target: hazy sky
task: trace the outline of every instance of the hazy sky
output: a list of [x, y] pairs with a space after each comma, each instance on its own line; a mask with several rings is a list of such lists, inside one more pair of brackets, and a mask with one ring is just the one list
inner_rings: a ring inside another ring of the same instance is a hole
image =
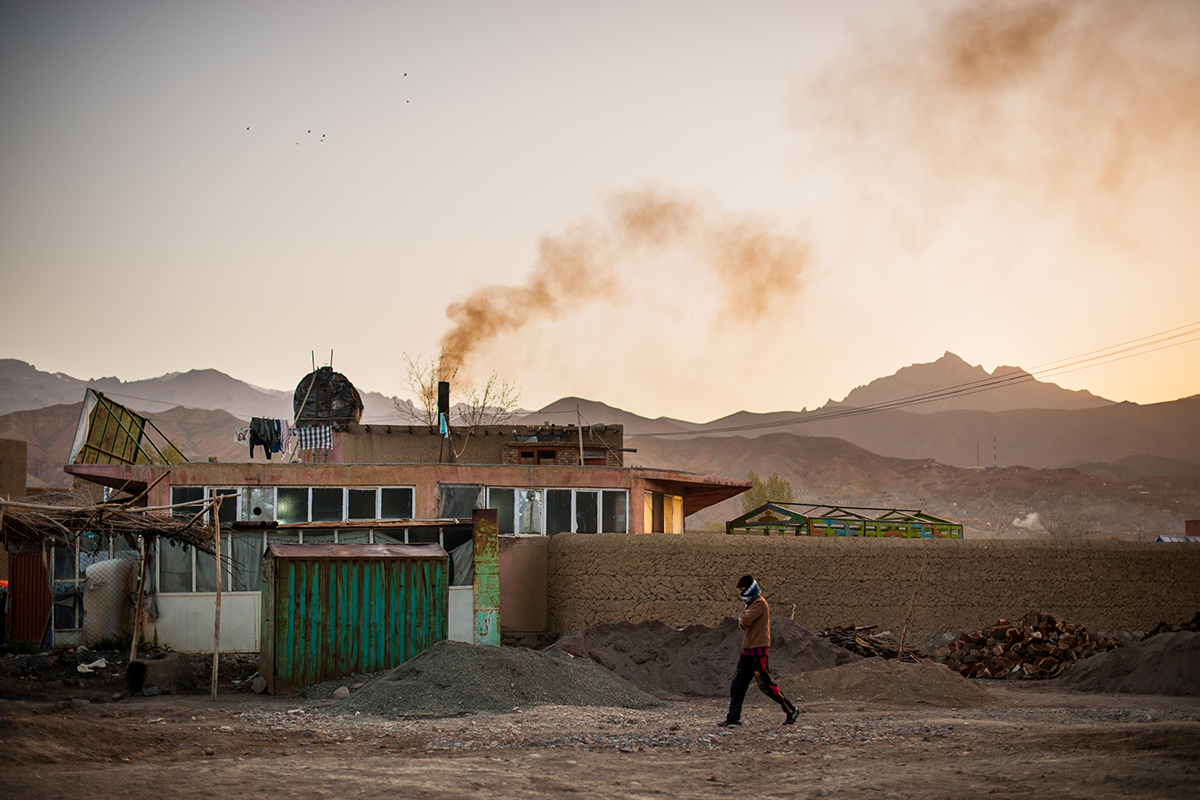
[[[527, 409], [576, 394], [641, 413], [707, 420], [735, 411], [812, 408], [903, 366], [954, 352], [973, 364], [1032, 367], [1200, 320], [1200, 2], [932, 2], [328, 3], [4, 2], [0, 4], [0, 355], [82, 378], [113, 375], [129, 380], [210, 366], [259, 386], [289, 390], [333, 349], [335, 366], [361, 389], [403, 395], [404, 352], [431, 354], [448, 341], [463, 361], [460, 382], [496, 370], [518, 386]], [[1200, 341], [1053, 378], [1116, 400], [1152, 402], [1200, 393]]]

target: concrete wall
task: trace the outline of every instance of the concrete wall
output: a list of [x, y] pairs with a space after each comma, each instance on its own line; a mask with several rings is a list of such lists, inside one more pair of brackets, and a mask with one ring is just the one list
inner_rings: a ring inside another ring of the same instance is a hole
[[[401, 463], [520, 464], [519, 452], [524, 449], [556, 451], [555, 464], [559, 466], [579, 465], [580, 428], [572, 426], [499, 425], [452, 428], [452, 437], [445, 441], [436, 427], [352, 424], [345, 431], [334, 433], [334, 461], [345, 464], [388, 464]], [[617, 424], [583, 429], [582, 438], [584, 451], [603, 451], [606, 465], [618, 467], [622, 465], [623, 428]], [[526, 436], [539, 436], [547, 441], [517, 443], [514, 433]]]
[[1164, 620], [1176, 624], [1189, 620], [1200, 608], [1200, 545], [1118, 541], [1059, 543], [1000, 540], [894, 540], [687, 534], [639, 536], [560, 534], [549, 539], [548, 580], [548, 628], [560, 633], [599, 623], [660, 619], [677, 626], [696, 623], [710, 625], [742, 609], [733, 585], [744, 572], [756, 575], [775, 614], [792, 617], [809, 628], [877, 624], [900, 635], [918, 578], [925, 566], [909, 630], [924, 632], [974, 629], [1036, 610], [1049, 612], [1093, 630], [1145, 630]]
[[505, 632], [537, 632], [547, 628], [547, 567], [548, 537], [533, 537], [500, 536], [499, 541], [500, 605], [500, 623]]

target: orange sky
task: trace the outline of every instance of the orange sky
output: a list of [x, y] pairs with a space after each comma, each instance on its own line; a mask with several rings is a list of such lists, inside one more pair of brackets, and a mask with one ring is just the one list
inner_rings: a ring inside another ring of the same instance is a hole
[[[48, 3], [0, 6], [0, 339], [4, 355], [82, 378], [116, 375], [127, 380], [210, 366], [262, 387], [291, 389], [318, 355], [366, 390], [403, 394], [403, 351], [431, 354], [445, 341], [462, 350], [464, 380], [496, 370], [520, 388], [525, 408], [577, 394], [642, 413], [705, 420], [736, 411], [812, 408], [900, 367], [954, 352], [973, 364], [1033, 367], [1200, 320], [1200, 4], [1178, 0], [1085, 2], [650, 3], [595, 7], [549, 3], [379, 5]], [[1062, 385], [1143, 404], [1200, 393], [1200, 342], [1189, 343], [1053, 378]]]

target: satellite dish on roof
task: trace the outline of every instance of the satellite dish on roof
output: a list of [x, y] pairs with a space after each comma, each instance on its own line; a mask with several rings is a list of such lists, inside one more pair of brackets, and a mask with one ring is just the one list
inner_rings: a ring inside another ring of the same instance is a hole
[[359, 392], [345, 376], [329, 367], [322, 367], [305, 376], [298, 384], [294, 394], [293, 405], [297, 427], [308, 427], [320, 425], [329, 425], [340, 428], [359, 421], [363, 410], [363, 403]]

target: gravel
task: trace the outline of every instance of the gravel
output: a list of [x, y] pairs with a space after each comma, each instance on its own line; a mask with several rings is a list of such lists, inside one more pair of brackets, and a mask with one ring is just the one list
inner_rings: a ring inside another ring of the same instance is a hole
[[[646, 691], [664, 699], [679, 699], [690, 696], [727, 697], [741, 647], [742, 633], [735, 618], [730, 617], [713, 627], [695, 625], [679, 630], [659, 621], [634, 623], [620, 622], [595, 626], [572, 633], [552, 645], [548, 650], [560, 650], [582, 658], [589, 658]], [[771, 625], [770, 671], [775, 676], [827, 669], [861, 660], [860, 656], [833, 644], [809, 630], [783, 617], [772, 617]]]
[[1181, 631], [1159, 634], [1139, 643], [1093, 656], [1077, 663], [1059, 680], [1063, 687], [1090, 692], [1114, 692], [1139, 694], [1200, 695], [1200, 632]]
[[646, 693], [589, 660], [576, 658], [564, 652], [540, 652], [518, 648], [482, 646], [444, 640], [398, 667], [376, 677], [352, 695], [325, 708], [326, 713], [345, 715], [361, 714], [387, 718], [441, 718], [486, 713], [501, 713], [539, 705], [592, 706], [644, 709], [663, 705], [662, 701]]

